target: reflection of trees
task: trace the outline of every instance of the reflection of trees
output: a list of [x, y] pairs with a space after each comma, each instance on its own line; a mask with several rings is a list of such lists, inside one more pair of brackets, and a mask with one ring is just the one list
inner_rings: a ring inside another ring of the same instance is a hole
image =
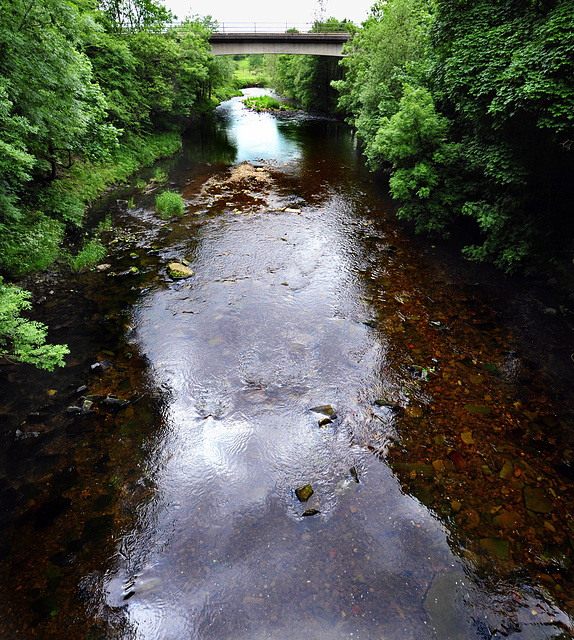
[[224, 123], [216, 116], [210, 116], [203, 119], [187, 131], [184, 138], [184, 152], [190, 162], [210, 162], [216, 164], [230, 164], [235, 161], [237, 154], [237, 148], [228, 134], [228, 130]]

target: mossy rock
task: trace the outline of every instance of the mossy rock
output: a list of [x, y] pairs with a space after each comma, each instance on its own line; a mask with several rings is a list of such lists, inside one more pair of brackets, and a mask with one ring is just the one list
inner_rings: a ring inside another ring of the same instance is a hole
[[173, 278], [180, 279], [187, 278], [194, 275], [194, 271], [188, 267], [180, 263], [174, 262], [168, 264], [168, 271], [169, 275]]
[[501, 558], [505, 558], [508, 557], [510, 549], [510, 543], [506, 540], [499, 539], [495, 538], [484, 538], [480, 540], [480, 546], [484, 549], [489, 553], [497, 556]]

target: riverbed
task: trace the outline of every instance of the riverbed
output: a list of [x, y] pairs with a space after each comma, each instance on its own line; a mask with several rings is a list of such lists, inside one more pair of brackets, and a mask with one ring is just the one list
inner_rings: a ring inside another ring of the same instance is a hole
[[[2, 638], [175, 640], [180, 639], [399, 640], [544, 639], [573, 637], [573, 554], [572, 391], [568, 375], [570, 321], [566, 310], [516, 282], [465, 265], [446, 248], [416, 239], [397, 223], [384, 186], [365, 170], [353, 133], [343, 123], [316, 114], [251, 112], [235, 97], [187, 135], [181, 155], [163, 163], [169, 181], [154, 184], [152, 168], [139, 175], [147, 187], [128, 186], [109, 195], [91, 212], [95, 219], [111, 215], [111, 226], [103, 235], [109, 254], [97, 269], [79, 274], [47, 274], [36, 290], [35, 315], [51, 327], [51, 340], [71, 345], [66, 368], [51, 374], [24, 366], [2, 365], [3, 459], [0, 488], [4, 517], [0, 532], [1, 622]], [[166, 188], [182, 194], [186, 207], [183, 217], [165, 220], [155, 211], [155, 196]], [[169, 263], [186, 265], [194, 274], [181, 279], [170, 276]]]

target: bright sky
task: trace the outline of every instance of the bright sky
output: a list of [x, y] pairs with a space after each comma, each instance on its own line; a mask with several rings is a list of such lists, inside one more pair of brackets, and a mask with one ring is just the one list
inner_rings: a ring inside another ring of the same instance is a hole
[[297, 23], [312, 22], [318, 17], [334, 17], [341, 20], [346, 18], [358, 24], [365, 20], [374, 0], [355, 0], [351, 2], [347, 0], [322, 0], [321, 4], [324, 9], [323, 15], [318, 0], [240, 0], [233, 2], [229, 0], [164, 0], [165, 6], [174, 12], [179, 21], [189, 15], [197, 14], [201, 16], [210, 15], [220, 23], [227, 22], [266, 22]]

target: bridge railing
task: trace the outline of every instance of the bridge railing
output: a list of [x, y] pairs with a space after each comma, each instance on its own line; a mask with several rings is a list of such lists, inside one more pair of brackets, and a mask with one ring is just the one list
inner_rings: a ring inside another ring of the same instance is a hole
[[[296, 31], [302, 33], [329, 33], [346, 32], [347, 28], [348, 22], [334, 23], [330, 22], [322, 24], [315, 22], [229, 22], [215, 22], [216, 33], [226, 33], [230, 34], [237, 33], [286, 33], [292, 31]], [[181, 22], [175, 22], [170, 25], [176, 27], [180, 26]]]

